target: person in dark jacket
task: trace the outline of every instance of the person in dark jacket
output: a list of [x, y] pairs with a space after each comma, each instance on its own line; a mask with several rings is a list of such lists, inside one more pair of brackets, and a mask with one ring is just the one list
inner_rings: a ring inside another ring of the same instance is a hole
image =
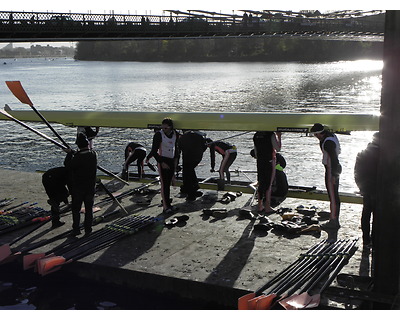
[[168, 215], [173, 213], [173, 208], [171, 204], [172, 199], [170, 197], [170, 187], [175, 174], [176, 169], [179, 159], [179, 153], [178, 144], [179, 134], [174, 128], [172, 119], [166, 117], [162, 122], [160, 131], [155, 132], [153, 139], [152, 148], [146, 159], [147, 164], [152, 157], [154, 157], [158, 164], [158, 169], [160, 176], [162, 202], [163, 204], [163, 213]]
[[336, 230], [340, 228], [339, 220], [340, 206], [340, 201], [338, 189], [339, 189], [339, 179], [342, 169], [338, 157], [341, 151], [339, 141], [335, 134], [330, 132], [320, 123], [315, 123], [310, 131], [312, 133], [320, 140], [320, 147], [323, 155], [322, 162], [325, 168], [325, 183], [330, 202], [330, 216], [329, 221], [321, 226], [321, 229], [326, 230]]
[[185, 130], [184, 134], [179, 138], [178, 144], [179, 148], [182, 153], [183, 184], [181, 188], [182, 193], [187, 193], [187, 197], [186, 200], [190, 201], [194, 201], [197, 197], [202, 195], [202, 193], [198, 191], [199, 187], [198, 181], [195, 169], [201, 161], [203, 157], [204, 151], [206, 150], [207, 146], [204, 134], [200, 133], [199, 131], [189, 130]]
[[57, 167], [48, 170], [43, 174], [42, 179], [42, 183], [49, 198], [48, 203], [51, 207], [52, 224], [52, 228], [56, 228], [61, 226], [65, 224], [65, 222], [60, 221], [60, 205], [63, 201], [66, 204], [68, 204], [69, 191], [67, 186], [68, 182], [68, 172], [66, 167]]
[[269, 213], [273, 212], [271, 205], [272, 184], [274, 180], [275, 176], [276, 156], [276, 152], [280, 151], [281, 145], [281, 132], [276, 133], [269, 131], [257, 131], [253, 137], [255, 156], [257, 160], [258, 200], [258, 212], [260, 213], [264, 212]]
[[286, 174], [285, 174], [284, 170], [286, 166], [286, 161], [283, 156], [278, 152], [276, 155], [275, 178], [272, 185], [271, 198], [271, 207], [275, 207], [281, 204], [285, 200], [288, 193], [289, 187]]
[[[377, 176], [379, 156], [380, 149], [379, 146], [379, 131], [373, 135], [373, 141], [367, 145], [366, 149], [357, 154], [354, 170], [354, 175], [355, 181], [360, 190], [360, 192], [363, 197], [363, 206], [361, 220], [361, 227], [362, 231], [363, 245], [368, 246], [374, 243], [374, 234], [375, 216], [377, 196]], [[371, 214], [372, 216], [372, 232], [371, 229]]]
[[90, 234], [92, 230], [93, 212], [93, 207], [96, 184], [97, 160], [97, 155], [95, 151], [89, 148], [89, 142], [85, 135], [81, 133], [78, 136], [76, 142], [79, 149], [75, 152], [69, 149], [66, 149], [67, 155], [64, 162], [65, 167], [68, 169], [69, 175], [69, 184], [71, 188], [72, 204], [72, 214], [73, 218], [72, 235], [76, 236], [80, 234], [80, 214], [82, 203], [84, 203], [85, 211], [85, 215], [84, 224], [85, 234]]
[[222, 141], [212, 141], [210, 138], [206, 139], [207, 145], [210, 149], [211, 172], [215, 172], [215, 152], [219, 153], [223, 157], [218, 171], [219, 173], [218, 190], [224, 190], [225, 176], [227, 183], [230, 183], [230, 174], [229, 169], [235, 160], [237, 156], [237, 150], [236, 146], [226, 142]]
[[123, 179], [128, 180], [128, 171], [129, 165], [135, 161], [137, 161], [136, 165], [137, 165], [138, 178], [140, 179], [142, 178], [143, 170], [143, 163], [146, 156], [146, 149], [140, 144], [133, 142], [131, 142], [126, 146], [125, 151], [125, 161], [123, 166], [122, 177]]
[[[271, 188], [271, 207], [275, 207], [282, 203], [285, 200], [288, 193], [289, 187], [286, 174], [285, 175], [284, 169], [286, 166], [286, 161], [280, 153], [276, 153], [276, 157], [275, 176]], [[250, 155], [254, 158], [256, 158], [254, 149], [251, 149]]]

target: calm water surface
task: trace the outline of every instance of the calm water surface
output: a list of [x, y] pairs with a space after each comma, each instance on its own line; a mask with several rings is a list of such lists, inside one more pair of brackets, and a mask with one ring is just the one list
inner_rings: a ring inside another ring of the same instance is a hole
[[[8, 60], [2, 59], [0, 66], [0, 104], [8, 104], [14, 109], [29, 109], [29, 106], [21, 104], [9, 91], [4, 82], [8, 80], [20, 80], [35, 106], [40, 110], [71, 110], [172, 111], [309, 112], [368, 113], [379, 112], [380, 104], [382, 61], [348, 61], [324, 63], [151, 63], [131, 62], [98, 62], [76, 61], [72, 59], [30, 59]], [[64, 155], [58, 148], [38, 138], [15, 123], [0, 121], [1, 168], [32, 171], [45, 170], [62, 164]], [[299, 134], [284, 133], [282, 153], [288, 162], [286, 171], [290, 184], [324, 187], [323, 168], [317, 139]], [[101, 166], [119, 172], [123, 162], [123, 151], [127, 142], [136, 141], [150, 147], [153, 134], [150, 130], [103, 128], [95, 143]], [[342, 146], [341, 162], [343, 167], [340, 187], [342, 191], [356, 191], [353, 175], [354, 160], [357, 153], [366, 146], [372, 136], [372, 132], [356, 132], [349, 136], [339, 136]], [[252, 133], [227, 140], [238, 145], [239, 155], [232, 169], [255, 170], [255, 163], [249, 154], [252, 144]], [[73, 143], [77, 129], [56, 125], [57, 129], [69, 143]], [[204, 177], [209, 176], [209, 156], [207, 152], [198, 168], [198, 175]], [[206, 132], [214, 140], [234, 135], [239, 132]], [[35, 123], [35, 127], [50, 135], [50, 131], [43, 125]]]
[[[299, 63], [149, 63], [127, 62], [86, 62], [63, 59], [50, 60], [38, 59], [4, 60], [0, 61], [0, 105], [9, 104], [11, 108], [29, 110], [28, 106], [21, 104], [9, 91], [4, 82], [8, 80], [20, 80], [35, 106], [40, 110], [63, 110], [180, 111], [302, 112], [374, 113], [379, 111], [380, 101], [382, 61], [362, 61], [309, 64]], [[20, 274], [13, 276], [3, 272], [0, 278], [0, 309], [146, 309], [146, 301], [139, 301], [138, 307], [132, 306], [132, 299], [124, 301], [133, 294], [102, 287], [96, 290], [96, 284], [82, 282], [69, 277], [65, 284], [54, 288], [54, 278], [35, 279], [30, 275], [22, 280]], [[64, 153], [56, 147], [13, 122], [0, 121], [0, 168], [26, 171], [43, 170], [62, 165]], [[317, 139], [299, 134], [284, 133], [282, 153], [287, 161], [286, 173], [290, 184], [314, 186], [324, 189], [323, 167]], [[101, 165], [109, 170], [121, 171], [125, 145], [132, 140], [150, 147], [153, 134], [150, 130], [103, 128], [95, 142]], [[343, 167], [340, 190], [352, 192], [356, 190], [353, 175], [355, 155], [371, 140], [372, 132], [357, 132], [339, 136], [342, 146], [341, 162]], [[238, 146], [239, 155], [232, 169], [255, 170], [255, 161], [250, 156], [253, 132], [228, 140]], [[56, 129], [69, 143], [73, 144], [76, 132], [75, 128], [54, 125]], [[206, 153], [198, 169], [198, 176], [206, 177], [210, 175], [209, 154]], [[160, 308], [182, 309], [182, 301], [167, 300]], [[214, 140], [234, 135], [240, 132], [206, 132]], [[49, 130], [44, 124], [32, 124], [36, 128], [50, 135]], [[198, 305], [195, 309], [212, 308]], [[255, 179], [255, 175], [249, 174], [249, 179]], [[153, 302], [161, 297], [151, 297]], [[147, 308], [155, 309], [153, 303]], [[93, 297], [93, 291], [100, 294]]]

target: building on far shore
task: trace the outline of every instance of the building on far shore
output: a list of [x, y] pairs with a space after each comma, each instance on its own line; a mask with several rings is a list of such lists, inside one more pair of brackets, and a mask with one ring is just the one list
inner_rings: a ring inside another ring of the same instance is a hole
[[35, 57], [73, 57], [75, 53], [75, 47], [69, 46], [64, 46], [54, 47], [48, 44], [47, 45], [35, 44], [31, 44], [30, 47], [18, 46], [18, 44], [10, 43], [0, 49], [0, 58], [12, 58]]

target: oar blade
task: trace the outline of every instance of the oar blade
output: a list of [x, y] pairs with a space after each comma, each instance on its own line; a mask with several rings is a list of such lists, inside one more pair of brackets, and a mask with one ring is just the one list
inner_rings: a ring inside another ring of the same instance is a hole
[[60, 256], [51, 256], [49, 257], [45, 257], [41, 259], [36, 262], [37, 272], [42, 275], [45, 275], [52, 272], [59, 270], [62, 265], [65, 264], [66, 260], [64, 257]]
[[6, 81], [6, 84], [15, 97], [23, 103], [28, 105], [33, 106], [33, 104], [22, 86], [21, 82], [19, 81]]
[[292, 296], [286, 299], [285, 304], [287, 307], [287, 309], [294, 310], [307, 308], [305, 307], [310, 303], [312, 298], [307, 292], [304, 292], [298, 295]]
[[258, 301], [264, 298], [265, 297], [261, 295], [249, 300], [248, 303], [248, 310], [255, 310], [257, 309], [257, 305]]
[[271, 294], [259, 296], [262, 298], [258, 299], [258, 300], [256, 304], [256, 310], [267, 310], [271, 309], [272, 305], [277, 295], [273, 293]]
[[296, 294], [289, 297], [279, 301], [279, 303], [284, 309], [289, 310], [295, 310], [298, 308], [296, 308], [290, 304], [290, 301], [299, 296], [300, 295]]
[[320, 302], [320, 294], [316, 294], [312, 296], [311, 295], [311, 299], [310, 302], [304, 307], [307, 309], [315, 308], [319, 306]]
[[43, 253], [39, 253], [37, 254], [33, 254], [25, 255], [23, 258], [23, 269], [26, 270], [27, 270], [34, 267], [37, 260], [38, 260], [44, 257], [46, 255]]
[[12, 253], [9, 245], [7, 244], [3, 244], [5, 245], [0, 246], [0, 263], [9, 257]]
[[238, 299], [238, 310], [249, 310], [248, 305], [249, 300], [253, 299], [255, 297], [255, 293], [250, 293], [243, 296]]

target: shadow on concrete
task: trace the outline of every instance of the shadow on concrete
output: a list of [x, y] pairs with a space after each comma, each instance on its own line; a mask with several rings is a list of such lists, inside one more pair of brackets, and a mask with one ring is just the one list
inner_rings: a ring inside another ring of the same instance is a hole
[[256, 234], [252, 232], [254, 225], [255, 221], [251, 219], [249, 223], [245, 228], [240, 239], [236, 243], [228, 252], [222, 260], [214, 269], [212, 273], [206, 278], [204, 282], [207, 283], [215, 284], [229, 287], [233, 287], [236, 281], [240, 275], [242, 270], [245, 266], [250, 255], [253, 249], [255, 244]]

